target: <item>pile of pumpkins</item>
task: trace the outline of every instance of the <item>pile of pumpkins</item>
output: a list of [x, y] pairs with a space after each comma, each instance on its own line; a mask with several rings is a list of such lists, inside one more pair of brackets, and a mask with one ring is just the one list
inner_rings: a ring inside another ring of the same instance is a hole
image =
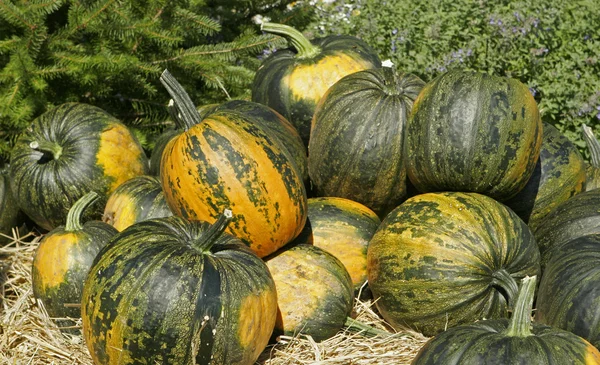
[[551, 125], [542, 124], [536, 102], [527, 87], [516, 80], [476, 72], [450, 71], [427, 83], [414, 76], [383, 65], [375, 52], [365, 43], [351, 36], [332, 36], [311, 41], [289, 26], [264, 22], [262, 30], [286, 37], [291, 47], [271, 54], [257, 71], [251, 101], [236, 100], [197, 108], [175, 78], [166, 70], [159, 79], [172, 97], [168, 107], [177, 128], [163, 133], [148, 159], [132, 133], [120, 122], [97, 107], [75, 103], [63, 104], [38, 117], [16, 142], [1, 190], [3, 213], [12, 212], [1, 228], [13, 226], [19, 210], [47, 232], [38, 247], [32, 269], [34, 294], [65, 331], [78, 329], [70, 319], [82, 318], [82, 333], [95, 364], [253, 364], [274, 335], [304, 333], [319, 341], [330, 337], [349, 323], [355, 295], [367, 284], [380, 314], [395, 330], [411, 329], [433, 337], [415, 357], [413, 364], [500, 364], [521, 363], [600, 364], [600, 309], [600, 189], [600, 145], [589, 128], [583, 126], [594, 163], [588, 167], [574, 145]]

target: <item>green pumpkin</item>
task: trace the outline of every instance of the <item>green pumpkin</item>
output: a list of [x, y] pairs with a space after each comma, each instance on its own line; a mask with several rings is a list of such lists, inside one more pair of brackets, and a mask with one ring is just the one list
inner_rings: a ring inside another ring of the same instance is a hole
[[568, 242], [583, 236], [600, 233], [600, 190], [597, 189], [589, 191], [583, 192], [567, 200], [559, 205], [540, 222], [534, 232], [535, 239], [540, 250], [542, 269], [553, 251], [561, 251], [563, 245]]
[[159, 176], [160, 172], [160, 163], [164, 149], [170, 140], [181, 133], [181, 131], [176, 129], [168, 129], [158, 136], [156, 140], [150, 156], [149, 163], [149, 174], [153, 176]]
[[309, 174], [317, 196], [335, 196], [349, 199], [363, 204], [383, 217], [406, 198], [406, 170], [404, 162], [404, 131], [407, 118], [411, 111], [413, 102], [424, 84], [422, 80], [411, 74], [399, 73], [392, 68], [385, 67], [376, 69], [360, 71], [344, 77], [333, 85], [321, 100], [316, 109], [311, 132], [309, 147]]
[[569, 331], [588, 340], [596, 347], [600, 346], [600, 283], [600, 233], [577, 238], [561, 246], [560, 250], [552, 253], [546, 264], [540, 285], [537, 302], [536, 320], [542, 323]]
[[377, 307], [383, 318], [398, 331], [407, 327], [420, 332], [427, 336], [432, 336], [450, 327], [483, 319], [506, 317], [516, 298], [518, 280], [527, 275], [540, 275], [539, 252], [529, 228], [514, 212], [491, 198], [477, 193], [444, 192], [418, 195], [409, 199], [388, 214], [369, 243], [367, 258], [368, 281]]
[[326, 91], [336, 82], [345, 76], [358, 71], [380, 67], [382, 63], [374, 50], [362, 40], [351, 36], [341, 35], [319, 38], [309, 41], [298, 31], [286, 25], [271, 23], [262, 23], [262, 30], [269, 33], [280, 35], [286, 38], [290, 44], [291, 48], [278, 50], [265, 60], [257, 71], [252, 88], [252, 101], [269, 106], [284, 116], [298, 131], [305, 145], [308, 146], [312, 118], [317, 104]]
[[523, 189], [533, 172], [539, 156], [542, 140], [542, 125], [537, 105], [527, 86], [514, 79], [492, 76], [482, 73], [456, 70], [445, 73], [427, 84], [416, 99], [406, 129], [406, 150], [411, 152], [406, 154], [407, 172], [412, 183], [420, 192], [445, 191], [458, 191], [475, 192], [488, 195], [498, 200], [508, 199]]
[[582, 365], [595, 365], [600, 364], [600, 352], [586, 340], [572, 333], [556, 328], [537, 323], [531, 323], [531, 316], [536, 284], [536, 277], [528, 277], [523, 279], [514, 311], [510, 319], [484, 320], [471, 324], [450, 328], [427, 342], [412, 361], [411, 365], [482, 365], [561, 364]]
[[591, 163], [587, 164], [586, 169], [586, 191], [596, 189], [600, 187], [600, 142], [596, 138], [591, 128], [585, 124], [582, 125], [584, 139], [586, 142], [590, 153]]
[[120, 185], [109, 197], [104, 209], [103, 221], [113, 226], [120, 232], [131, 225], [141, 221], [156, 218], [171, 216], [172, 213], [168, 205], [159, 179], [153, 176], [143, 175], [131, 179]]
[[560, 204], [583, 191], [586, 183], [586, 176], [585, 163], [576, 146], [553, 126], [547, 123], [543, 123], [543, 141], [539, 159], [533, 174], [523, 189], [515, 196], [504, 203], [512, 209], [534, 230], [543, 218]]
[[175, 216], [152, 219], [135, 224], [116, 235], [98, 255], [85, 282], [82, 303], [83, 333], [89, 351], [95, 364], [213, 364], [252, 365], [267, 345], [275, 324], [277, 312], [277, 297], [274, 282], [264, 262], [238, 239], [223, 232], [231, 217], [231, 212], [227, 212], [212, 226], [205, 222], [191, 221]]
[[274, 334], [293, 336], [300, 334], [309, 335], [316, 341], [323, 341], [335, 335], [345, 324], [353, 308], [354, 292], [351, 279], [342, 262], [329, 253], [313, 245], [300, 244], [288, 246], [265, 259], [266, 264], [273, 276], [277, 291], [279, 312]]
[[11, 153], [10, 171], [12, 191], [21, 209], [36, 223], [44, 229], [49, 230], [64, 224], [70, 207], [81, 197], [89, 191], [96, 191], [99, 196], [98, 203], [86, 211], [85, 219], [100, 219], [107, 196], [122, 183], [133, 177], [148, 173], [148, 161], [143, 150], [133, 134], [126, 126], [100, 108], [82, 103], [66, 103], [48, 111], [34, 120], [31, 125], [17, 140]]
[[13, 235], [12, 230], [22, 225], [24, 221], [24, 217], [11, 190], [10, 184], [9, 169], [0, 166], [0, 245], [5, 244], [10, 242]]
[[[93, 261], [98, 253], [118, 231], [111, 226], [100, 221], [89, 221], [82, 225], [81, 219], [83, 211], [97, 199], [98, 195], [94, 192], [90, 192], [77, 201], [70, 210], [65, 226], [60, 226], [47, 233], [40, 242], [35, 254], [32, 267], [32, 284], [34, 297], [42, 302], [50, 318], [81, 318], [81, 312], [80, 305], [84, 282]], [[70, 320], [59, 319], [55, 321], [64, 332], [79, 333], [74, 321]]]

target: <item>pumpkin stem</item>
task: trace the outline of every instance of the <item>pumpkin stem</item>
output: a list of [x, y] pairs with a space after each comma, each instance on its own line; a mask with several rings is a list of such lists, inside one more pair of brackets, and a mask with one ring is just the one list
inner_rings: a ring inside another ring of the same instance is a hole
[[400, 86], [400, 78], [396, 69], [391, 67], [383, 67], [384, 79], [384, 87], [383, 89], [386, 94], [392, 96], [402, 95], [404, 91]]
[[526, 277], [521, 280], [521, 286], [518, 295], [508, 327], [504, 332], [507, 336], [520, 337], [532, 336], [531, 327], [532, 317], [531, 315], [535, 293], [536, 283], [536, 276]]
[[[166, 68], [161, 75], [160, 80], [172, 98], [172, 99], [176, 112], [170, 110], [171, 115], [175, 117], [175, 122], [186, 131], [201, 121], [201, 118], [189, 95], [182, 86], [170, 73]], [[169, 109], [172, 108], [171, 103], [169, 103]]]
[[518, 294], [519, 288], [517, 283], [515, 279], [504, 269], [500, 269], [492, 274], [493, 279], [491, 283], [492, 286], [496, 286], [502, 289], [506, 293], [508, 306], [511, 309]]
[[358, 332], [366, 337], [377, 337], [375, 336], [388, 337], [395, 335], [390, 332], [373, 327], [364, 323], [358, 321], [350, 317], [346, 317], [345, 326], [349, 330], [354, 332]]
[[70, 209], [67, 216], [66, 220], [65, 231], [71, 232], [76, 231], [83, 229], [81, 222], [81, 218], [84, 210], [92, 204], [98, 198], [98, 194], [94, 191], [90, 191], [74, 203]]
[[294, 28], [283, 24], [266, 22], [261, 24], [261, 30], [270, 33], [282, 36], [296, 49], [298, 58], [313, 58], [321, 52], [320, 48], [314, 45], [300, 32]]
[[218, 218], [216, 222], [209, 226], [207, 230], [203, 232], [200, 236], [193, 244], [194, 247], [203, 252], [209, 252], [211, 248], [227, 227], [233, 216], [231, 210], [225, 209], [222, 215]]
[[62, 147], [57, 143], [45, 140], [38, 141], [32, 141], [28, 146], [33, 149], [52, 156], [54, 160], [59, 159], [62, 153]]
[[591, 163], [595, 168], [600, 168], [600, 142], [596, 138], [593, 133], [592, 129], [585, 124], [583, 124], [582, 127], [585, 140], [590, 151]]

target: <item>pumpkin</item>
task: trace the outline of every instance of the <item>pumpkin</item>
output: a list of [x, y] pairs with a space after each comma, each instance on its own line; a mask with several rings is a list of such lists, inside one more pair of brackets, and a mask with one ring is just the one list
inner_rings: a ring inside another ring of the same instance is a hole
[[153, 176], [158, 176], [160, 173], [160, 162], [162, 158], [162, 154], [168, 142], [174, 137], [180, 134], [182, 130], [172, 129], [168, 129], [165, 131], [156, 138], [150, 157], [149, 162], [149, 174]]
[[383, 318], [397, 330], [407, 327], [431, 337], [447, 328], [486, 318], [501, 318], [507, 316], [507, 310], [514, 305], [519, 280], [527, 275], [540, 275], [539, 252], [529, 227], [512, 211], [502, 204], [489, 197], [476, 193], [443, 192], [422, 194], [409, 199], [388, 214], [369, 243], [367, 258], [368, 281], [377, 307]]
[[383, 216], [402, 202], [406, 196], [406, 171], [403, 157], [404, 153], [404, 128], [414, 100], [424, 84], [422, 80], [411, 74], [400, 73], [389, 67], [360, 71], [344, 77], [332, 86], [318, 104], [313, 121], [309, 145], [309, 174], [317, 196], [334, 196], [346, 198], [363, 204]]
[[360, 289], [367, 279], [367, 250], [368, 244], [381, 222], [377, 215], [371, 210], [360, 203], [343, 198], [331, 197], [317, 197], [308, 199], [308, 218], [303, 230], [292, 244], [311, 244], [324, 250], [331, 254], [341, 261], [351, 277], [352, 283], [355, 289]]
[[23, 223], [24, 219], [23, 215], [11, 190], [9, 173], [8, 168], [0, 167], [0, 245], [5, 244], [11, 241], [9, 237], [13, 236], [12, 232], [13, 228], [17, 228]]
[[42, 302], [47, 312], [51, 318], [57, 318], [56, 323], [66, 332], [79, 333], [79, 328], [75, 327], [75, 322], [66, 318], [81, 319], [81, 312], [80, 305], [84, 282], [93, 261], [100, 250], [118, 231], [111, 226], [100, 221], [89, 221], [82, 225], [81, 219], [83, 211], [88, 207], [98, 198], [98, 194], [92, 191], [85, 195], [76, 202], [70, 210], [65, 225], [57, 227], [46, 234], [41, 241], [35, 253], [32, 268], [32, 285], [34, 297]]
[[514, 79], [492, 76], [483, 73], [455, 70], [443, 74], [425, 85], [414, 103], [411, 116], [408, 121], [406, 131], [406, 149], [410, 152], [405, 155], [408, 177], [420, 192], [445, 191], [456, 191], [475, 192], [488, 195], [498, 200], [508, 199], [523, 189], [533, 172], [539, 156], [542, 140], [542, 125], [537, 105], [527, 86]]
[[586, 340], [572, 333], [537, 323], [531, 323], [531, 316], [536, 284], [536, 277], [527, 277], [523, 279], [513, 314], [510, 319], [483, 320], [476, 323], [451, 328], [435, 337], [426, 343], [412, 361], [411, 365], [475, 365], [544, 364], [561, 364], [584, 365], [600, 364], [600, 352]]
[[164, 151], [161, 166], [161, 183], [168, 203], [174, 214], [193, 220], [214, 221], [223, 209], [231, 207], [234, 215], [228, 231], [241, 239], [261, 257], [272, 253], [295, 238], [303, 228], [307, 215], [305, 186], [296, 166], [289, 154], [269, 131], [241, 113], [224, 110], [211, 113], [201, 120], [195, 107], [181, 86], [166, 70], [160, 78], [171, 94], [181, 117], [180, 121], [187, 129], [169, 142]]
[[571, 198], [557, 206], [554, 210], [544, 217], [535, 230], [534, 235], [541, 254], [541, 263], [543, 268], [550, 255], [555, 251], [561, 251], [562, 245], [575, 239], [586, 235], [600, 233], [600, 190], [596, 189], [589, 191], [583, 192]]
[[109, 197], [104, 210], [103, 219], [104, 222], [113, 226], [119, 231], [123, 230], [134, 223], [153, 218], [159, 218], [173, 215], [166, 201], [160, 181], [157, 177], [143, 175], [131, 179], [120, 185]]
[[277, 296], [273, 280], [264, 262], [238, 239], [223, 232], [231, 218], [231, 212], [226, 211], [212, 226], [205, 222], [189, 221], [177, 216], [151, 219], [134, 224], [115, 236], [99, 254], [85, 282], [82, 301], [83, 334], [88, 348], [95, 364], [230, 364], [234, 365], [253, 364], [267, 344], [273, 330], [277, 314]]
[[536, 313], [536, 320], [542, 323], [569, 331], [584, 338], [592, 343], [596, 347], [600, 346], [600, 279], [600, 233], [577, 238], [563, 245], [560, 250], [552, 253], [546, 264], [539, 289]]
[[286, 247], [265, 259], [267, 266], [273, 277], [277, 291], [279, 311], [274, 333], [276, 335], [284, 334], [290, 336], [301, 334], [309, 335], [316, 341], [322, 341], [335, 335], [345, 324], [353, 306], [353, 288], [351, 279], [343, 264], [331, 254], [313, 245], [299, 244]]
[[252, 101], [269, 106], [284, 116], [298, 131], [305, 145], [308, 146], [311, 122], [317, 103], [329, 88], [342, 77], [358, 71], [380, 67], [381, 62], [376, 52], [362, 40], [351, 36], [343, 35], [330, 36], [309, 41], [302, 33], [289, 26], [267, 22], [262, 24], [262, 31], [285, 37], [292, 48], [278, 50], [264, 60], [256, 73], [252, 87]]
[[126, 126], [98, 107], [80, 103], [65, 103], [46, 112], [34, 120], [31, 125], [18, 138], [11, 152], [10, 165], [11, 187], [14, 195], [21, 209], [37, 224], [47, 230], [64, 224], [70, 207], [80, 198], [89, 191], [96, 191], [99, 196], [98, 202], [86, 212], [84, 220], [100, 219], [107, 196], [123, 182], [148, 172], [148, 161], [142, 148], [134, 136]]
[[560, 204], [575, 195], [583, 191], [586, 183], [586, 172], [585, 163], [576, 146], [565, 136], [549, 123], [543, 123], [543, 140], [539, 159], [533, 174], [523, 189], [515, 196], [504, 203], [512, 209], [534, 230], [541, 219]]
[[591, 128], [585, 124], [582, 125], [584, 139], [588, 147], [590, 154], [591, 163], [587, 164], [586, 169], [586, 191], [597, 189], [600, 185], [600, 142], [596, 138]]

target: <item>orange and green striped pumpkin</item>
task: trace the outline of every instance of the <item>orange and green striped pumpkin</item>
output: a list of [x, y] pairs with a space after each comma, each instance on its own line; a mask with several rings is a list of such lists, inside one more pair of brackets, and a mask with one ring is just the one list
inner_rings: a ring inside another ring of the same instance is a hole
[[489, 197], [478, 193], [442, 192], [422, 194], [412, 197], [388, 214], [369, 243], [367, 258], [368, 281], [377, 307], [384, 319], [398, 330], [407, 327], [429, 336], [435, 335], [447, 328], [484, 319], [507, 317], [508, 311], [514, 304], [519, 280], [525, 276], [540, 275], [540, 254], [530, 229], [513, 211]]
[[252, 365], [269, 342], [277, 317], [277, 296], [274, 282], [264, 262], [238, 239], [223, 232], [232, 214], [226, 211], [213, 225], [203, 222], [191, 221], [175, 216], [153, 219], [137, 223], [117, 234], [98, 255], [85, 282], [82, 301], [83, 335], [94, 363], [98, 365], [127, 364], [176, 364], [180, 365], [211, 364]]
[[20, 207], [33, 221], [46, 230], [50, 230], [60, 225], [64, 225], [70, 207], [80, 198], [89, 191], [96, 191], [99, 196], [98, 202], [86, 211], [85, 219], [100, 219], [108, 196], [113, 191], [122, 183], [133, 177], [148, 173], [148, 160], [142, 148], [130, 130], [122, 123], [98, 107], [80, 103], [65, 103], [46, 112], [34, 120], [31, 125], [17, 140], [11, 152], [10, 173], [12, 191]]
[[160, 180], [153, 176], [143, 175], [131, 179], [120, 185], [109, 197], [104, 210], [103, 221], [113, 226], [120, 232], [131, 225], [141, 221], [156, 218], [171, 216], [172, 213], [166, 201]]
[[66, 225], [57, 227], [46, 234], [41, 241], [35, 253], [32, 268], [32, 284], [34, 297], [42, 302], [47, 312], [51, 318], [63, 318], [55, 320], [59, 327], [67, 332], [79, 333], [79, 329], [75, 327], [75, 322], [64, 318], [81, 318], [81, 312], [80, 305], [84, 282], [88, 272], [97, 254], [118, 231], [113, 227], [100, 221], [81, 222], [82, 213], [99, 196], [94, 192], [89, 192], [76, 202], [70, 210], [67, 218]]
[[300, 334], [309, 335], [316, 341], [323, 341], [333, 336], [345, 325], [353, 307], [354, 293], [351, 279], [343, 264], [331, 254], [313, 245], [299, 244], [285, 247], [271, 256], [264, 259], [273, 277], [277, 291], [279, 311], [274, 334], [293, 336]]
[[367, 250], [368, 244], [381, 222], [377, 215], [371, 210], [362, 204], [348, 199], [335, 197], [317, 197], [308, 199], [308, 218], [303, 230], [293, 242], [295, 244], [311, 244], [328, 252], [340, 260], [350, 275], [355, 290], [361, 288], [367, 279]]
[[189, 97], [173, 77], [166, 70], [161, 79], [175, 100], [175, 105], [182, 117], [180, 121], [185, 127], [183, 132], [168, 143], [163, 153], [161, 168], [161, 181], [167, 201], [174, 214], [194, 220], [214, 221], [223, 209], [230, 208], [234, 215], [228, 231], [241, 239], [261, 257], [272, 253], [294, 239], [300, 232], [305, 224], [307, 213], [306, 203], [307, 197], [303, 180], [292, 158], [271, 133], [242, 113], [217, 110], [201, 119]]
[[542, 140], [542, 126], [538, 106], [527, 86], [515, 79], [492, 76], [479, 72], [456, 70], [445, 73], [426, 84], [415, 101], [406, 129], [406, 156], [407, 172], [411, 182], [420, 192], [447, 191], [460, 191], [481, 193], [499, 200], [509, 199], [523, 189], [532, 174], [539, 157]]
[[308, 146], [312, 118], [317, 104], [326, 91], [336, 82], [345, 76], [358, 71], [380, 67], [381, 62], [376, 52], [363, 41], [355, 37], [344, 35], [329, 36], [308, 41], [302, 33], [287, 25], [266, 22], [262, 24], [262, 31], [286, 37], [292, 48], [278, 50], [265, 60], [257, 71], [252, 88], [252, 101], [269, 106], [284, 116], [298, 131], [305, 145]]

